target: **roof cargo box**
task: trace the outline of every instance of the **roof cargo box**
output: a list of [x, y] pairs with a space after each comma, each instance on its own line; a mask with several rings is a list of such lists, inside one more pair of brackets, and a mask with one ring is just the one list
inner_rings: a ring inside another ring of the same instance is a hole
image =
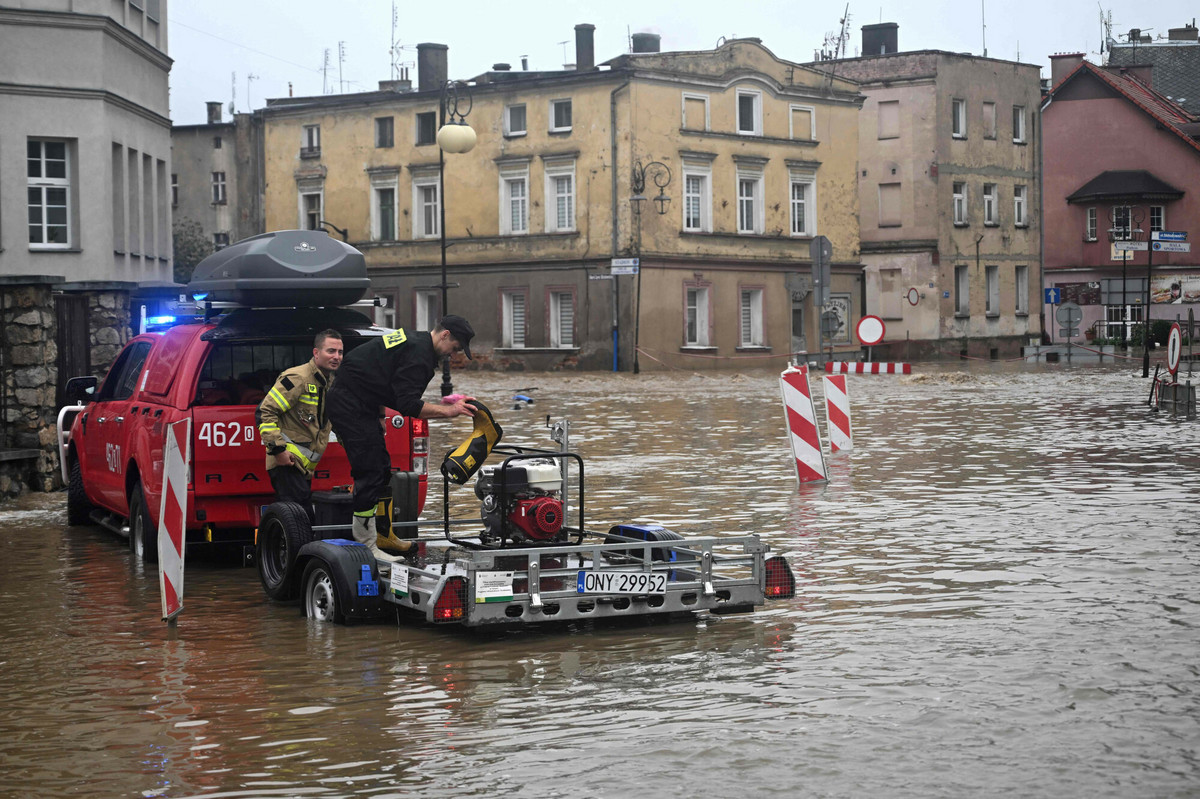
[[243, 240], [204, 258], [196, 267], [188, 288], [194, 297], [212, 302], [225, 302], [254, 307], [321, 307], [350, 305], [362, 299], [370, 285], [363, 254], [348, 244], [331, 238], [324, 231], [304, 230], [287, 230], [268, 233]]

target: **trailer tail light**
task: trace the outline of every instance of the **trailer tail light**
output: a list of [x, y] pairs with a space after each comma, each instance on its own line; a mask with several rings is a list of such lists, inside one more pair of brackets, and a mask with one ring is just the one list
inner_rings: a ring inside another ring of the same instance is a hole
[[765, 561], [766, 588], [765, 595], [767, 599], [788, 599], [795, 597], [795, 580], [787, 561], [781, 556], [774, 556]]
[[445, 582], [433, 610], [433, 622], [450, 622], [461, 621], [465, 618], [466, 596], [467, 591], [466, 580], [462, 577], [450, 577]]
[[428, 430], [428, 421], [420, 419], [412, 419], [412, 438], [411, 442], [412, 462], [412, 471], [422, 474], [427, 474], [427, 468], [429, 447]]

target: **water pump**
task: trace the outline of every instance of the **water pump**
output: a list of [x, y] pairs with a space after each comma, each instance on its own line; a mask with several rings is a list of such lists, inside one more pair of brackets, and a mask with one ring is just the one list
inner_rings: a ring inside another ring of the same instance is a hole
[[484, 525], [483, 540], [503, 544], [506, 538], [517, 544], [544, 544], [562, 540], [565, 536], [561, 495], [562, 482], [559, 465], [552, 459], [530, 459], [502, 465], [484, 466], [475, 483], [475, 493], [481, 501], [481, 517]]

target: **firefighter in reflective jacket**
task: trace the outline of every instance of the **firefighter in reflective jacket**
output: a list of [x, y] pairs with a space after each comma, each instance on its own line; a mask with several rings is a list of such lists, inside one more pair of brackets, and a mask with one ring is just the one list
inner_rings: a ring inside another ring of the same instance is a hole
[[331, 426], [327, 418], [326, 393], [342, 360], [343, 344], [340, 334], [333, 330], [325, 330], [315, 337], [312, 360], [282, 373], [257, 409], [256, 420], [262, 442], [266, 449], [266, 467], [278, 500], [298, 503], [304, 507], [311, 521], [314, 517], [311, 501], [311, 482], [314, 470], [328, 443]]

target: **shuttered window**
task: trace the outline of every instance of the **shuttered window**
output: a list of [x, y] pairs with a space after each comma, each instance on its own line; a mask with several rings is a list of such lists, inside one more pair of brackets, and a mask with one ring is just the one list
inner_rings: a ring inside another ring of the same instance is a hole
[[571, 292], [550, 292], [550, 347], [556, 347], [569, 348], [574, 346], [574, 298]]
[[502, 321], [503, 337], [503, 346], [509, 348], [525, 348], [526, 310], [526, 297], [524, 291], [506, 291], [503, 295], [503, 311], [504, 317]]

